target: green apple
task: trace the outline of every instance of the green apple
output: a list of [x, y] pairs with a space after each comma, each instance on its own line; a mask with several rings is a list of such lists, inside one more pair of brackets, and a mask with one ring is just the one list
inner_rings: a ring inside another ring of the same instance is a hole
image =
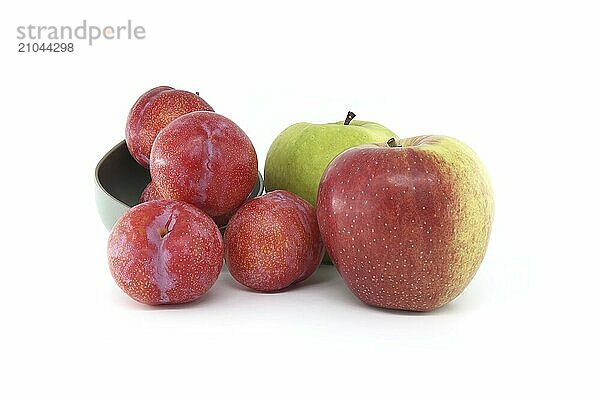
[[265, 186], [267, 191], [281, 189], [293, 192], [315, 206], [318, 188], [323, 173], [328, 165], [334, 158], [347, 149], [363, 144], [377, 142], [385, 142], [396, 135], [384, 126], [373, 122], [353, 120], [355, 114], [349, 111], [346, 119], [335, 123], [315, 124], [303, 122], [292, 125], [279, 134], [271, 145], [266, 157], [265, 168]]

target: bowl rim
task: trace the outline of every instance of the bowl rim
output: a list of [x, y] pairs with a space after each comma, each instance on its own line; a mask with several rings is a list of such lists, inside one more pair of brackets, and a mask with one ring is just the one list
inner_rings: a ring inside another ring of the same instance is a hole
[[[135, 207], [125, 203], [111, 194], [106, 189], [100, 181], [99, 176], [99, 170], [101, 166], [109, 156], [120, 148], [124, 145], [126, 146], [126, 140], [122, 140], [115, 145], [107, 152], [104, 155], [98, 162], [96, 165], [94, 172], [96, 187], [113, 200], [128, 208], [129, 209]], [[265, 192], [264, 179], [260, 171], [261, 170], [257, 170], [258, 192], [254, 197], [259, 197]], [[254, 188], [256, 185], [256, 181], [253, 189], [248, 196], [247, 201], [254, 192], [255, 192]]]
[[98, 162], [96, 166], [94, 171], [96, 186], [103, 192], [112, 199], [117, 202], [128, 208], [132, 208], [133, 207], [125, 203], [108, 192], [104, 186], [100, 181], [99, 176], [99, 170], [101, 166], [106, 160], [112, 154], [124, 144], [126, 145], [126, 140], [122, 140], [115, 145], [107, 152], [104, 155]]

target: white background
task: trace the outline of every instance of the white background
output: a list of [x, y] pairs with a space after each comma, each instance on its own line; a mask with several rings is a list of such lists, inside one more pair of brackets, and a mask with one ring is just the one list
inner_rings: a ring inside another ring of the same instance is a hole
[[[1, 153], [0, 157], [2, 270], [1, 275], [0, 398], [287, 398], [455, 398], [597, 397], [598, 319], [598, 150], [600, 127], [600, 14], [593, 2], [475, 1], [368, 2], [283, 2], [167, 1], [134, 4], [107, 0], [93, 3], [51, 1], [4, 3], [1, 15]], [[488, 167], [496, 194], [496, 218], [488, 253], [475, 279], [459, 298], [446, 307], [427, 314], [383, 311], [364, 306], [350, 294], [334, 269], [326, 267], [301, 286], [282, 294], [262, 295], [244, 290], [225, 273], [203, 300], [188, 306], [152, 308], [137, 304], [121, 293], [109, 274], [105, 252], [107, 234], [96, 213], [93, 196], [93, 168], [102, 155], [123, 137], [127, 112], [140, 93], [159, 84], [198, 92], [219, 112], [236, 121], [253, 140], [262, 164], [270, 142], [284, 128], [295, 121], [328, 122], [340, 120], [350, 108], [362, 119], [380, 122], [403, 136], [431, 133], [452, 135], [473, 146]], [[98, 41], [91, 47], [79, 41], [73, 54], [17, 54], [17, 25], [79, 25], [84, 18], [94, 25], [120, 25], [130, 19], [147, 29], [145, 41]]]

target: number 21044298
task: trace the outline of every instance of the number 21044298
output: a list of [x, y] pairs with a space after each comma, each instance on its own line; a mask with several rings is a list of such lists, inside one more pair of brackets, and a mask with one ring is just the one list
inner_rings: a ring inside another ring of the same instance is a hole
[[55, 53], [74, 52], [74, 43], [35, 43], [37, 42], [29, 43], [22, 42], [18, 44], [18, 53], [45, 52]]

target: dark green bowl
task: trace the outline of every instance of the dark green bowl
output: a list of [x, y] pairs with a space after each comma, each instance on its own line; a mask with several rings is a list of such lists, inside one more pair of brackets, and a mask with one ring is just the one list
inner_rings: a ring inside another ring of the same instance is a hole
[[[95, 196], [97, 209], [101, 219], [107, 229], [111, 230], [118, 218], [139, 202], [139, 198], [142, 192], [151, 180], [149, 171], [138, 164], [129, 153], [124, 140], [110, 150], [98, 163], [95, 170]], [[261, 195], [264, 189], [262, 175], [258, 172], [257, 181], [248, 199]]]

